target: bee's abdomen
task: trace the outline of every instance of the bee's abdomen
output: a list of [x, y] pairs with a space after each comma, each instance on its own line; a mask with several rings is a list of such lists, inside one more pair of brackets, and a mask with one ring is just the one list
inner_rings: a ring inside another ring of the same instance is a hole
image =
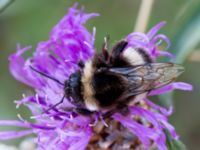
[[152, 61], [152, 60], [148, 53], [143, 49], [139, 48], [135, 48], [130, 47], [126, 49], [125, 49], [123, 53], [123, 58], [132, 66], [139, 65], [147, 63], [151, 63]]
[[121, 96], [124, 91], [125, 87], [122, 80], [119, 76], [111, 74], [103, 73], [98, 74], [94, 75], [93, 82], [93, 87], [95, 91], [94, 97], [97, 101], [100, 107], [107, 107], [111, 106], [116, 103], [117, 99]]

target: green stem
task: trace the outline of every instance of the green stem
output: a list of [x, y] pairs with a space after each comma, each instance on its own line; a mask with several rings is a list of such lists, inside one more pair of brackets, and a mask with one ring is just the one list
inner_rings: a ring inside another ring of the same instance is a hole
[[134, 31], [139, 32], [140, 32], [144, 33], [146, 29], [149, 19], [151, 12], [153, 6], [154, 0], [142, 0], [141, 3], [140, 8], [138, 14], [137, 21], [136, 19], [136, 24], [134, 28]]

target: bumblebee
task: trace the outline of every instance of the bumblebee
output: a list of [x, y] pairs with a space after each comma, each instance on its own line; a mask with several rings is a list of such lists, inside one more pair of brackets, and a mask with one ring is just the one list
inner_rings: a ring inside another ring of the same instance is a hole
[[107, 40], [105, 40], [102, 49], [102, 53], [97, 53], [89, 60], [85, 62], [81, 61], [78, 64], [80, 69], [75, 72], [71, 74], [64, 84], [50, 76], [43, 73], [39, 71], [32, 67], [31, 69], [57, 82], [58, 83], [63, 85], [64, 93], [62, 100], [47, 110], [48, 111], [62, 103], [66, 97], [75, 107], [65, 110], [72, 110], [80, 114], [85, 115], [90, 115], [96, 112], [101, 111], [106, 112], [104, 116], [108, 116], [116, 112], [120, 112], [124, 115], [128, 113], [128, 105], [137, 101], [137, 100], [143, 98], [140, 96], [146, 96], [150, 91], [155, 89], [160, 88], [170, 83], [176, 79], [185, 69], [180, 65], [175, 64], [171, 63], [160, 63], [154, 62], [148, 53], [142, 48], [135, 48], [128, 46], [128, 40], [122, 40], [116, 43], [109, 54], [108, 50], [107, 45]]

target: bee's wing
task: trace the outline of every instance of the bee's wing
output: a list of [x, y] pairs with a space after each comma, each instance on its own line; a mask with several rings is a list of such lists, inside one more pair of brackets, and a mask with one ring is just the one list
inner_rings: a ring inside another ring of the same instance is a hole
[[178, 77], [184, 70], [184, 68], [180, 65], [175, 64], [171, 63], [150, 63], [148, 64], [140, 65], [132, 67], [118, 68], [112, 68], [108, 71], [121, 75], [126, 80], [128, 85], [127, 90], [126, 90], [128, 95], [135, 95], [143, 93], [149, 91], [153, 89], [156, 89], [168, 84]]

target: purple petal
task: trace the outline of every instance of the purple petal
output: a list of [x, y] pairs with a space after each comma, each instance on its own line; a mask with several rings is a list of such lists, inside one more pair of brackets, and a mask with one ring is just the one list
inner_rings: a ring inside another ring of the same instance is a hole
[[[153, 127], [156, 131], [159, 136], [160, 133], [160, 136], [164, 138], [163, 141], [164, 139], [163, 143], [165, 143], [165, 136], [163, 132], [163, 128], [164, 130], [165, 128], [169, 130], [173, 138], [177, 139], [178, 137], [173, 126], [168, 123], [167, 118], [164, 113], [163, 115], [155, 111], [156, 112], [149, 110], [147, 110], [143, 108], [135, 107], [130, 107], [131, 113], [133, 115], [139, 116], [144, 119], [148, 120], [148, 122], [150, 122], [153, 126]], [[155, 142], [157, 142], [157, 139], [154, 139]], [[156, 144], [159, 145], [159, 143]], [[161, 142], [160, 139], [159, 141]]]
[[167, 50], [170, 46], [170, 40], [166, 35], [160, 34], [158, 35], [156, 35], [151, 41], [150, 45], [154, 45], [152, 46], [156, 45], [157, 45], [157, 46], [162, 44], [162, 42], [165, 42], [166, 44], [166, 48], [163, 50]]
[[10, 139], [8, 140], [18, 138], [29, 135], [33, 133], [33, 130], [26, 130], [22, 131], [1, 131], [0, 134], [0, 140], [7, 140]]
[[34, 78], [32, 78], [28, 75], [27, 70], [26, 72], [27, 67], [25, 67], [25, 62], [23, 58], [21, 56], [22, 54], [31, 48], [31, 46], [26, 47], [21, 49], [19, 45], [17, 47], [17, 51], [14, 55], [13, 53], [9, 58], [10, 64], [10, 71], [15, 78], [20, 81], [28, 85], [33, 87], [37, 87], [38, 85], [37, 81], [35, 82], [33, 82]]
[[181, 82], [173, 82], [175, 83], [171, 83], [161, 88], [157, 89], [156, 89], [152, 91], [148, 94], [150, 96], [163, 94], [167, 92], [169, 92], [176, 89], [188, 91], [191, 91], [193, 89], [192, 85], [187, 83]]
[[149, 39], [145, 34], [137, 32], [134, 32], [132, 33], [127, 36], [127, 40], [129, 41], [129, 46], [138, 47], [144, 47], [150, 42]]
[[29, 128], [29, 126], [28, 126], [22, 122], [21, 121], [11, 120], [0, 120], [0, 126], [13, 126], [25, 128]]
[[173, 107], [171, 106], [167, 111], [167, 109], [160, 106], [154, 103], [147, 99], [145, 99], [146, 104], [150, 106], [151, 108], [161, 112], [164, 116], [170, 116], [171, 115], [173, 111]]
[[131, 119], [129, 118], [131, 117], [126, 117], [119, 114], [115, 114], [113, 117], [114, 119], [118, 121], [124, 126], [130, 130], [133, 134], [137, 136], [142, 143], [143, 146], [145, 150], [148, 150], [151, 145], [151, 140], [156, 139], [157, 139], [159, 135], [154, 130], [143, 125]]
[[158, 51], [158, 56], [164, 56], [174, 59], [177, 57], [169, 52], [165, 51]]
[[156, 35], [156, 34], [160, 29], [161, 28], [167, 23], [165, 22], [161, 22], [155, 26], [146, 34], [138, 32], [134, 32], [128, 35], [126, 39], [128, 40], [128, 46], [135, 48], [142, 48], [148, 52], [152, 58], [153, 59], [157, 58], [159, 56], [166, 56], [172, 58], [174, 58], [174, 55], [173, 55], [168, 52], [164, 52], [160, 50], [158, 50], [158, 46], [163, 42], [167, 43], [166, 44], [166, 46], [165, 50], [169, 48], [170, 44], [170, 40], [166, 35], [160, 34]]
[[158, 121], [162, 124], [163, 128], [164, 128], [168, 129], [174, 139], [178, 139], [178, 136], [175, 131], [174, 127], [170, 124], [168, 123], [167, 116], [171, 114], [172, 112], [172, 108], [169, 108], [171, 109], [167, 112], [165, 109], [165, 108], [162, 107], [152, 103], [148, 100], [146, 100], [147, 104], [151, 106], [152, 106], [152, 105], [153, 104], [153, 106], [155, 109], [155, 110], [159, 110], [161, 113], [162, 114], [153, 111], [149, 111], [150, 114], [156, 118], [157, 118]]
[[159, 23], [152, 28], [151, 29], [147, 34], [147, 36], [150, 38], [148, 39], [152, 39], [155, 34], [166, 24], [166, 21], [163, 21]]
[[[163, 130], [165, 129], [169, 130], [169, 131], [174, 139], [177, 139], [178, 137], [173, 127], [169, 124], [167, 120], [167, 116], [164, 115], [166, 114], [161, 114], [158, 112], [141, 108], [137, 106], [132, 106], [130, 107], [129, 108], [130, 112], [130, 116], [123, 116], [119, 114], [116, 114], [113, 116], [115, 120], [119, 121], [121, 123], [127, 128], [135, 135], [138, 137], [144, 147], [144, 149], [149, 149], [150, 145], [150, 141], [153, 140], [158, 148], [162, 150], [166, 150], [167, 149], [165, 144], [166, 140], [166, 138], [165, 134]], [[144, 121], [146, 120], [148, 123], [152, 124], [153, 127], [150, 128], [148, 127], [144, 124], [140, 124], [132, 119], [131, 118], [131, 116], [135, 116], [139, 117], [140, 118]], [[158, 107], [157, 106], [155, 110], [157, 110]], [[164, 108], [163, 108], [159, 110], [164, 110]]]

